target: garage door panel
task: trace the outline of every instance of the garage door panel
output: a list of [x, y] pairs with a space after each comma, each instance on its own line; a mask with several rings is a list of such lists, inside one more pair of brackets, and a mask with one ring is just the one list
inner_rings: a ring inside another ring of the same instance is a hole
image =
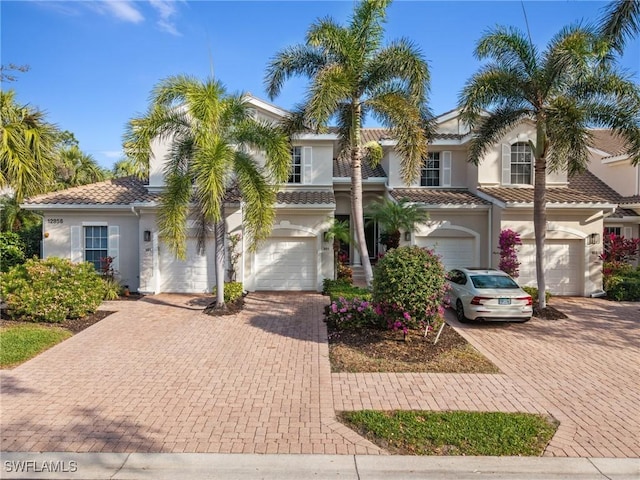
[[256, 290], [316, 290], [316, 271], [315, 238], [293, 239], [286, 237], [268, 239], [263, 246], [256, 254]]
[[185, 260], [177, 259], [167, 245], [162, 244], [160, 254], [160, 270], [161, 280], [160, 291], [170, 293], [203, 293], [208, 292], [215, 282], [215, 269], [213, 255], [201, 255], [198, 253], [197, 242], [196, 238], [187, 238], [187, 255]]
[[[545, 282], [548, 290], [554, 295], [582, 295], [583, 275], [583, 261], [582, 242], [578, 240], [547, 240], [545, 246]], [[517, 280], [520, 285], [527, 286], [536, 286], [536, 250], [534, 241], [525, 240], [518, 253], [520, 264], [520, 274]]]
[[441, 237], [432, 238], [428, 237], [418, 237], [417, 242], [418, 246], [425, 247], [433, 249], [435, 253], [441, 257], [441, 260], [446, 270], [450, 270], [454, 268], [478, 266], [476, 257], [475, 238]]

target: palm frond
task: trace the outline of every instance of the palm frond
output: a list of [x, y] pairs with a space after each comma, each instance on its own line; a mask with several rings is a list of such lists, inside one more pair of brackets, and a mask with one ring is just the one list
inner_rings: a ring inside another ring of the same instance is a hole
[[322, 51], [326, 57], [336, 61], [340, 61], [350, 57], [350, 53], [355, 47], [353, 39], [349, 34], [348, 30], [338, 24], [331, 17], [326, 17], [316, 21], [309, 27], [306, 37], [306, 43], [309, 47], [316, 48]]
[[280, 92], [285, 81], [291, 77], [299, 75], [308, 77], [312, 77], [326, 64], [328, 60], [324, 53], [320, 49], [303, 45], [296, 45], [284, 49], [276, 54], [270, 61], [267, 67], [264, 82], [268, 97], [271, 99], [275, 98]]
[[571, 97], [555, 97], [546, 110], [546, 130], [549, 143], [549, 149], [547, 159], [547, 164], [550, 171], [568, 171], [570, 175], [586, 170], [589, 159], [588, 147], [592, 140], [591, 135], [588, 130], [587, 113], [581, 104]]
[[221, 138], [217, 137], [210, 139], [204, 144], [200, 144], [194, 152], [191, 162], [190, 171], [192, 172], [195, 189], [195, 195], [200, 210], [207, 221], [213, 223], [220, 221], [222, 214], [222, 204], [227, 186], [230, 182], [230, 174], [233, 168], [235, 153], [231, 145]]
[[368, 63], [362, 84], [369, 88], [397, 80], [404, 82], [408, 90], [418, 99], [422, 99], [427, 95], [430, 76], [428, 65], [419, 47], [408, 39], [398, 39], [379, 51]]
[[600, 34], [610, 45], [616, 51], [621, 54], [626, 42], [633, 37], [640, 34], [640, 2], [637, 0], [612, 0], [605, 9], [602, 16]]
[[306, 104], [305, 115], [310, 123], [322, 125], [326, 124], [337, 108], [340, 103], [346, 99], [351, 99], [354, 91], [357, 80], [342, 64], [331, 64], [319, 71], [314, 78]]
[[360, 45], [365, 55], [374, 52], [380, 48], [382, 42], [384, 30], [383, 25], [386, 19], [386, 10], [392, 0], [365, 0], [358, 3], [356, 6], [348, 28], [357, 45]]
[[486, 32], [478, 42], [475, 50], [475, 54], [478, 59], [492, 58], [504, 69], [515, 69], [523, 71], [526, 75], [531, 76], [538, 68], [538, 53], [536, 48], [522, 32], [515, 28], [500, 26]]
[[192, 192], [192, 186], [191, 177], [187, 174], [176, 173], [165, 176], [166, 190], [161, 194], [160, 201], [160, 209], [158, 215], [158, 222], [159, 234], [172, 253], [178, 258], [182, 259], [186, 259], [186, 246], [187, 220]]
[[611, 102], [595, 102], [589, 106], [590, 120], [593, 125], [600, 127], [604, 127], [612, 129], [615, 135], [626, 141], [625, 151], [629, 155], [633, 165], [640, 165], [640, 116], [637, 109], [633, 108], [628, 105]]
[[525, 118], [532, 118], [533, 115], [530, 109], [523, 108], [521, 109], [508, 107], [496, 109], [487, 116], [482, 118], [476, 123], [476, 127], [473, 138], [470, 143], [469, 152], [469, 161], [474, 164], [478, 165], [487, 151], [494, 146], [505, 134], [510, 129]]

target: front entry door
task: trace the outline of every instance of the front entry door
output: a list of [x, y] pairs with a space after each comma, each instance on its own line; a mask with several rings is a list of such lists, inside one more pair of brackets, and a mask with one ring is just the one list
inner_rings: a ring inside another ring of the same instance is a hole
[[377, 222], [373, 222], [370, 218], [366, 217], [364, 218], [365, 226], [365, 236], [368, 253], [371, 260], [376, 259], [378, 254], [378, 226]]

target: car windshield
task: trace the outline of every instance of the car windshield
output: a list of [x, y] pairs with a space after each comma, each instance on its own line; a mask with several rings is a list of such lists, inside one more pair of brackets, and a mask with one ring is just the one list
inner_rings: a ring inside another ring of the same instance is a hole
[[473, 284], [476, 288], [495, 289], [515, 289], [519, 288], [515, 281], [509, 277], [502, 275], [476, 275], [470, 277]]

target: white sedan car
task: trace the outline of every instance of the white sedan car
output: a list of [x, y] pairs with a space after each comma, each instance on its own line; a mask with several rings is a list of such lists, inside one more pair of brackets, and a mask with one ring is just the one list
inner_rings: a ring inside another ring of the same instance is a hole
[[533, 312], [533, 306], [532, 297], [520, 288], [516, 282], [507, 274], [499, 270], [487, 269], [462, 268], [449, 271], [448, 282], [451, 288], [450, 294], [451, 304], [455, 309], [458, 320], [463, 323], [468, 320], [479, 320], [492, 321], [513, 320], [523, 322], [530, 320]]

